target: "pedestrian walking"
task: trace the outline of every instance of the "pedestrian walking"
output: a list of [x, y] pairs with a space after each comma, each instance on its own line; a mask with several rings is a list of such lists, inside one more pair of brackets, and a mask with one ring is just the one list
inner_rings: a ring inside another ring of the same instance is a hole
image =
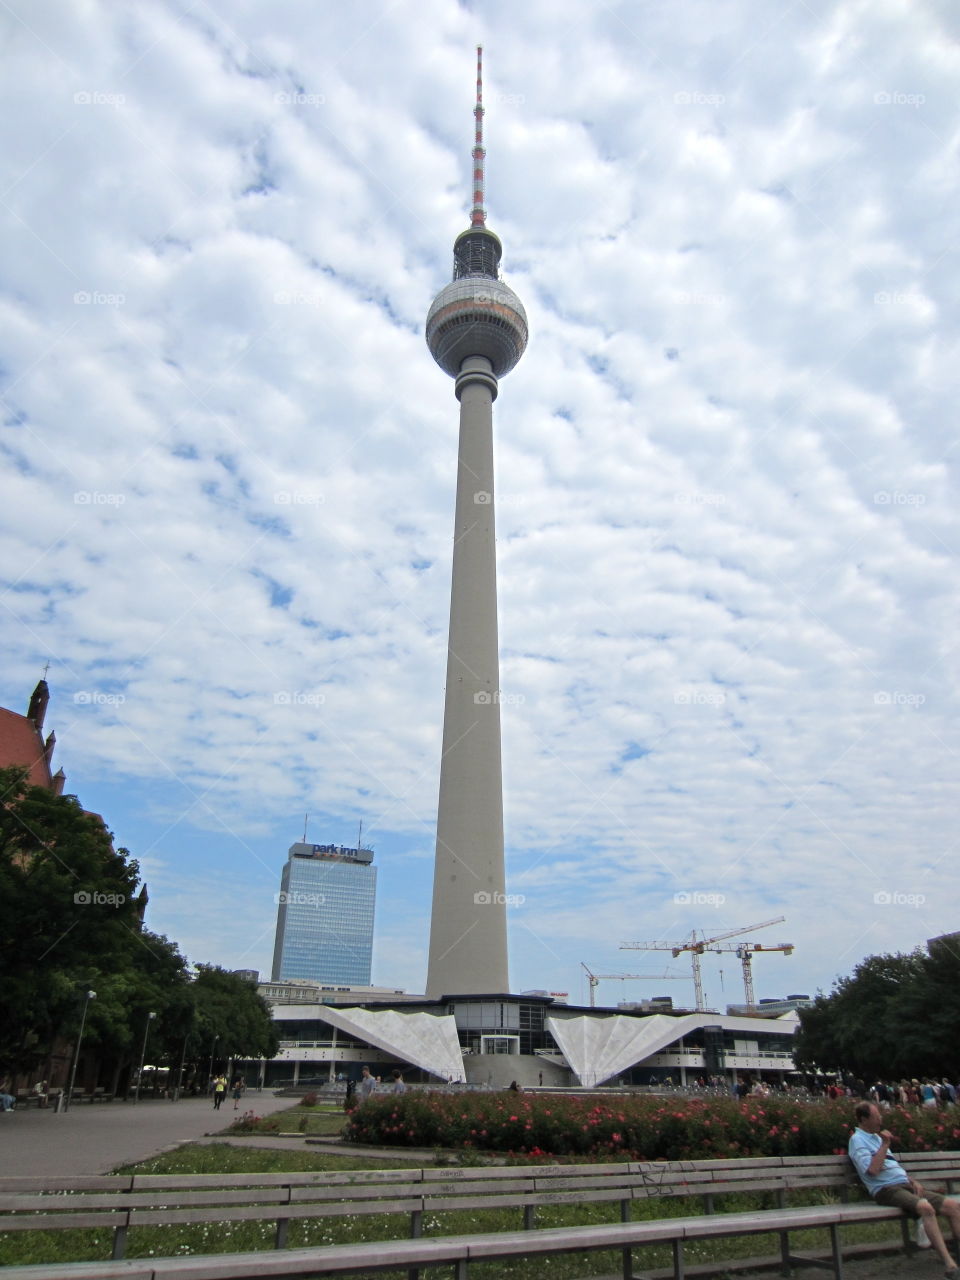
[[377, 1081], [372, 1075], [368, 1066], [364, 1066], [362, 1070], [361, 1079], [357, 1090], [361, 1102], [365, 1101], [377, 1088]]
[[222, 1074], [216, 1078], [214, 1085], [214, 1109], [218, 1112], [227, 1093], [227, 1080]]

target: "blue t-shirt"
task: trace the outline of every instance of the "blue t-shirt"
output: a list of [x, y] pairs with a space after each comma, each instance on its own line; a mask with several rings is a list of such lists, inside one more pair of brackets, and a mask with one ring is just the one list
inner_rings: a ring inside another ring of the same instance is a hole
[[874, 1196], [879, 1189], [890, 1186], [907, 1185], [909, 1181], [908, 1176], [897, 1160], [890, 1153], [886, 1157], [879, 1175], [872, 1175], [866, 1172], [873, 1158], [884, 1142], [879, 1134], [872, 1134], [858, 1127], [854, 1131], [849, 1140], [848, 1147], [848, 1155], [870, 1195]]

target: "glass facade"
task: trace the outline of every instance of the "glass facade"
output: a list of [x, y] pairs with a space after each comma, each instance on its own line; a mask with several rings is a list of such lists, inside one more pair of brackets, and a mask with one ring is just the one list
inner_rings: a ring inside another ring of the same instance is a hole
[[[454, 1014], [462, 1047], [474, 1054], [489, 1052], [518, 1052], [522, 1054], [535, 1054], [538, 1050], [555, 1051], [556, 1047], [544, 1023], [545, 1009], [551, 1002], [506, 1001], [480, 998], [473, 1000], [461, 997], [449, 1004], [448, 1011]], [[498, 1037], [511, 1042], [515, 1047], [508, 1050], [488, 1048], [487, 1042]]]
[[370, 984], [371, 976], [376, 880], [376, 868], [369, 864], [373, 855], [367, 850], [334, 850], [333, 846], [294, 845], [283, 870], [278, 905], [278, 918], [272, 980], [306, 979], [322, 983]]

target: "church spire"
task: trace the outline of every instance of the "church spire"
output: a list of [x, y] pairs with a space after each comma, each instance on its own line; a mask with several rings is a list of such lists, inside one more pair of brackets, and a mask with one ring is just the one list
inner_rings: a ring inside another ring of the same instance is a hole
[[38, 732], [42, 731], [45, 716], [50, 697], [49, 688], [45, 679], [41, 678], [34, 690], [27, 709], [27, 718], [32, 720]]

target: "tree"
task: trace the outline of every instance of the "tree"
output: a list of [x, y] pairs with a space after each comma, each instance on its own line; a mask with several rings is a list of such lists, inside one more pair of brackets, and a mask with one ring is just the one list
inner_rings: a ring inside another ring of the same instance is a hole
[[803, 1009], [799, 1012], [800, 1024], [794, 1036], [792, 1049], [795, 1066], [802, 1071], [819, 1071], [833, 1072], [840, 1066], [842, 1059], [840, 1045], [834, 1033], [835, 1020], [832, 999], [819, 992], [812, 1008]]
[[[176, 944], [143, 928], [136, 896], [139, 868], [126, 849], [116, 849], [100, 817], [84, 811], [74, 796], [61, 797], [28, 784], [24, 769], [7, 769], [0, 771], [0, 950], [4, 957], [3, 981], [0, 985], [0, 1074], [29, 1073], [51, 1053], [56, 1042], [69, 1043], [75, 1038], [85, 1006], [84, 1049], [96, 1051], [101, 1082], [115, 1090], [139, 1063], [147, 1027], [150, 1060], [176, 1068], [187, 1055], [202, 1063], [215, 1046], [219, 1057], [272, 1058], [279, 1044], [268, 1007], [252, 983], [214, 966], [200, 965], [194, 979]], [[97, 1000], [85, 1002], [82, 993], [96, 990]]]
[[918, 1078], [926, 1076], [957, 1078], [960, 1055], [960, 949], [955, 938], [949, 936], [931, 943], [929, 954], [920, 956], [919, 972], [914, 980], [906, 983], [895, 993], [888, 1006], [889, 1025], [896, 1028], [895, 1043], [899, 1074]]
[[800, 1026], [794, 1043], [794, 1058], [801, 1069], [819, 1068], [827, 1071], [839, 1068], [868, 1082], [916, 1072], [912, 1051], [901, 1037], [902, 1025], [895, 1020], [897, 1005], [908, 991], [913, 1002], [925, 983], [927, 957], [916, 951], [908, 955], [899, 954], [868, 957], [855, 967], [853, 975], [836, 980], [830, 996], [818, 995], [813, 1008], [800, 1011]]
[[135, 896], [139, 870], [125, 849], [114, 849], [110, 835], [99, 817], [84, 811], [74, 796], [57, 796], [42, 788], [28, 786], [24, 769], [0, 769], [0, 950], [4, 956], [4, 973], [0, 991], [0, 1071], [27, 1071], [45, 1058], [58, 1032], [73, 1030], [79, 1014], [80, 994], [96, 975], [122, 970], [132, 941], [141, 926]]
[[191, 1011], [190, 977], [186, 961], [174, 943], [145, 929], [138, 929], [128, 935], [123, 951], [115, 956], [115, 966], [92, 973], [90, 984], [97, 992], [97, 1000], [88, 1010], [85, 1043], [100, 1050], [100, 1075], [111, 1091], [115, 1093], [124, 1081], [129, 1088], [134, 1068], [138, 1066], [144, 1042], [144, 1033], [149, 1022], [149, 1059], [153, 1064], [178, 1065]]
[[200, 1058], [207, 1053], [221, 1058], [234, 1057], [249, 1059], [274, 1057], [279, 1041], [267, 1002], [258, 994], [254, 983], [211, 965], [198, 965], [196, 978], [192, 988], [195, 1016], [190, 1042], [194, 1053]]

